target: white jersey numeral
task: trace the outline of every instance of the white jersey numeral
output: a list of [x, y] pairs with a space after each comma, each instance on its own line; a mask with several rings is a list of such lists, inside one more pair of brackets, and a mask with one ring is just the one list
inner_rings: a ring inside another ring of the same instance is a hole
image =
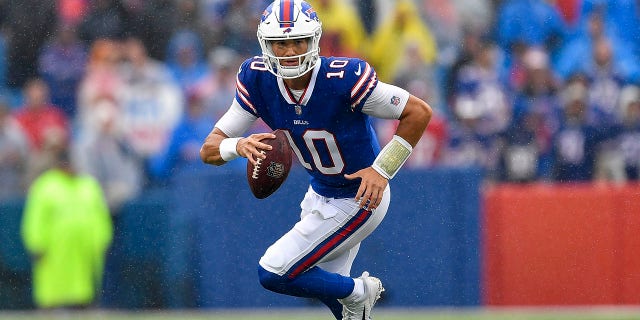
[[[345, 67], [348, 63], [350, 61], [346, 60], [334, 60], [330, 62], [329, 67], [336, 69], [341, 69]], [[327, 72], [326, 77], [329, 78], [336, 77], [343, 78], [344, 76], [344, 70], [340, 70], [342, 71], [332, 72]]]
[[268, 71], [268, 68], [266, 64], [262, 61], [252, 61], [250, 65], [250, 68], [254, 70], [264, 71]]
[[[315, 168], [322, 173], [329, 175], [338, 174], [342, 172], [345, 165], [341, 154], [336, 142], [334, 135], [324, 130], [309, 130], [302, 135], [307, 149], [311, 155]], [[303, 157], [297, 145], [293, 141], [288, 131], [284, 131], [294, 152], [303, 166], [309, 170], [313, 170], [313, 168]], [[322, 142], [326, 148], [331, 159], [331, 164], [326, 165], [322, 163], [320, 156], [316, 147], [316, 142]]]

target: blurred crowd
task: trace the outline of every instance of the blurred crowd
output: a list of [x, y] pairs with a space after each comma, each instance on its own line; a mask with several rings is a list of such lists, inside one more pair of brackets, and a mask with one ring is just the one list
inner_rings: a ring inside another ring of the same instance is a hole
[[[487, 180], [496, 182], [638, 180], [640, 167], [640, 2], [633, 0], [429, 0], [363, 1], [309, 0], [323, 23], [321, 54], [325, 56], [358, 56], [372, 63], [381, 81], [397, 84], [430, 103], [437, 112], [407, 165], [414, 168], [479, 166], [485, 169]], [[79, 170], [98, 178], [112, 212], [151, 184], [170, 179], [177, 169], [198, 170], [204, 167], [199, 158], [199, 146], [235, 96], [235, 74], [242, 60], [260, 53], [255, 34], [260, 14], [270, 1], [225, 0], [0, 0], [0, 200], [23, 197], [34, 178], [52, 165], [51, 151], [69, 144], [73, 162]], [[383, 142], [391, 138], [397, 122], [381, 121], [374, 123]], [[259, 122], [254, 131], [270, 130]], [[245, 170], [240, 164], [230, 170]]]

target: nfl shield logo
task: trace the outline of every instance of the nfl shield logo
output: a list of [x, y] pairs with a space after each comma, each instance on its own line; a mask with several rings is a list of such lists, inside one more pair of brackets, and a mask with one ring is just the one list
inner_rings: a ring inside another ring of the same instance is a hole
[[282, 177], [285, 171], [284, 164], [275, 162], [271, 162], [267, 168], [267, 176], [277, 179]]
[[391, 104], [395, 106], [398, 106], [400, 102], [400, 98], [396, 96], [393, 96], [390, 101]]

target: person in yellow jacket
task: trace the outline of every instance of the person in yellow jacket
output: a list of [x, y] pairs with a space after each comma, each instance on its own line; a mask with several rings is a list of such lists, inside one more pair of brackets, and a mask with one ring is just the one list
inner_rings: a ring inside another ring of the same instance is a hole
[[81, 308], [91, 306], [101, 285], [106, 251], [112, 239], [113, 229], [110, 214], [99, 183], [91, 176], [77, 174], [70, 164], [67, 143], [62, 143], [57, 153], [57, 165], [38, 176], [29, 189], [22, 220], [21, 233], [25, 247], [33, 258], [33, 296], [36, 306], [40, 308]]
[[322, 37], [320, 40], [320, 48], [322, 55], [326, 56], [347, 57], [357, 57], [364, 58], [366, 54], [365, 44], [368, 40], [368, 36], [357, 10], [351, 3], [338, 0], [309, 0], [308, 2], [315, 10], [318, 16], [322, 18]]
[[437, 55], [437, 44], [427, 24], [422, 19], [420, 15], [419, 10], [411, 0], [399, 0], [394, 9], [374, 32], [371, 38], [369, 54], [369, 60], [375, 68], [378, 76], [381, 81], [389, 83], [393, 83], [401, 62], [404, 58], [408, 48], [417, 47], [420, 56], [424, 63], [428, 65], [434, 63]]

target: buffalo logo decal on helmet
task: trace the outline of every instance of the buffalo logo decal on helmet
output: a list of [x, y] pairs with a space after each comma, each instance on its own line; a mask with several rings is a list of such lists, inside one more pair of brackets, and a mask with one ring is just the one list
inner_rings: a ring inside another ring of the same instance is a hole
[[302, 2], [301, 7], [302, 7], [302, 11], [305, 15], [311, 19], [316, 20], [314, 21], [319, 21], [319, 19], [316, 12], [308, 3], [304, 2]]
[[271, 13], [272, 5], [271, 5], [267, 7], [263, 12], [261, 17], [261, 21], [264, 21]]

